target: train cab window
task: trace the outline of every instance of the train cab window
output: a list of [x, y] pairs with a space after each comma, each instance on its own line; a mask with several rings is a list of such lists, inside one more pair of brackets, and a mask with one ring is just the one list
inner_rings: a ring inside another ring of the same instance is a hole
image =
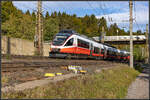
[[99, 50], [100, 51], [98, 47], [94, 47], [94, 53], [99, 54]]
[[73, 44], [73, 40], [75, 39], [71, 38], [65, 45], [66, 46], [72, 46]]

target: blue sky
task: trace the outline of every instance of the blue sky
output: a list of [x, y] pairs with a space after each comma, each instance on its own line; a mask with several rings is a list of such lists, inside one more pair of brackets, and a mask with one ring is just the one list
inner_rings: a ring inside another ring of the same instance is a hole
[[[125, 27], [123, 28], [126, 30], [130, 29], [129, 28], [129, 22], [127, 22], [129, 19], [129, 2], [127, 1], [42, 1], [42, 5], [43, 13], [45, 14], [47, 10], [50, 13], [56, 11], [65, 12], [72, 15], [72, 14], [76, 14], [78, 16], [82, 17], [86, 15], [86, 14], [89, 15], [94, 14], [97, 18], [101, 18], [102, 16], [106, 18], [108, 26], [111, 24], [116, 23], [121, 28]], [[145, 32], [146, 24], [150, 23], [149, 22], [149, 6], [148, 1], [133, 1], [133, 3], [135, 6], [135, 7], [133, 6], [133, 18], [135, 18], [133, 25], [133, 31], [140, 29]], [[13, 1], [13, 3], [17, 8], [22, 10], [24, 12], [28, 10], [30, 10], [30, 12], [36, 11], [37, 5], [37, 1]], [[112, 21], [110, 20], [111, 18], [112, 20]], [[136, 23], [135, 21], [136, 19]]]

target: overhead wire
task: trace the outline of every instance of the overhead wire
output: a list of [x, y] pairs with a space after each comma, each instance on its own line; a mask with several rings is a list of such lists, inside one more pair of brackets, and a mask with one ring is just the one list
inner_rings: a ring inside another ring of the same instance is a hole
[[24, 7], [28, 9], [28, 7], [30, 11], [31, 9], [34, 13], [35, 12], [37, 11], [36, 7], [35, 9], [30, 7], [26, 5], [23, 5]]
[[135, 0], [133, 4], [134, 8], [134, 19], [135, 23], [138, 28], [138, 30], [141, 30], [142, 32], [143, 27], [142, 27], [137, 23], [136, 18], [137, 18], [136, 15], [136, 11]]
[[96, 10], [89, 2], [90, 1], [87, 1], [88, 4], [98, 15], [99, 13], [100, 12]]

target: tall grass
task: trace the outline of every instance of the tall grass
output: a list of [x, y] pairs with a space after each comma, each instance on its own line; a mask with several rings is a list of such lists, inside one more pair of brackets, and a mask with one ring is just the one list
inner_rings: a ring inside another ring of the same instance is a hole
[[55, 84], [49, 83], [48, 85], [40, 87], [38, 87], [34, 89], [27, 90], [20, 92], [14, 92], [6, 93], [2, 93], [2, 97], [5, 98], [52, 98], [65, 98], [69, 99], [76, 98], [83, 98], [81, 99], [90, 98], [107, 98], [111, 99], [116, 98], [123, 98], [126, 96], [127, 90], [132, 81], [134, 80], [139, 73], [139, 72], [134, 70], [134, 69], [127, 67], [125, 67], [121, 66], [123, 67], [118, 67], [107, 70], [103, 70], [99, 73], [95, 73], [90, 75], [84, 75], [79, 77], [75, 77], [70, 79], [58, 82]]

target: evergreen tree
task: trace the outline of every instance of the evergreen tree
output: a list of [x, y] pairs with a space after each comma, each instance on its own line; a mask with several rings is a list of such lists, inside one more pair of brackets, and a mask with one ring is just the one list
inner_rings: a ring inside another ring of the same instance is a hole
[[12, 1], [2, 1], [1, 4], [1, 13], [2, 23], [9, 19], [10, 14], [12, 14], [18, 17], [20, 17], [21, 14], [23, 14], [21, 10], [19, 10], [13, 5]]
[[32, 12], [31, 17], [32, 15], [32, 19], [35, 23], [36, 20], [36, 16], [35, 12]]
[[102, 28], [103, 26], [106, 33], [106, 35], [110, 34], [108, 32], [107, 22], [105, 18], [103, 17], [99, 19], [98, 24], [99, 25], [98, 34], [102, 35], [101, 34], [102, 32]]
[[136, 34], [137, 32], [137, 35], [141, 35], [142, 33], [142, 31], [141, 30], [137, 30]]
[[55, 11], [53, 15], [54, 18], [58, 17], [57, 16], [57, 12]]
[[45, 18], [47, 19], [51, 17], [50, 16], [47, 10]]
[[25, 14], [28, 15], [30, 15], [30, 11], [28, 9]]

